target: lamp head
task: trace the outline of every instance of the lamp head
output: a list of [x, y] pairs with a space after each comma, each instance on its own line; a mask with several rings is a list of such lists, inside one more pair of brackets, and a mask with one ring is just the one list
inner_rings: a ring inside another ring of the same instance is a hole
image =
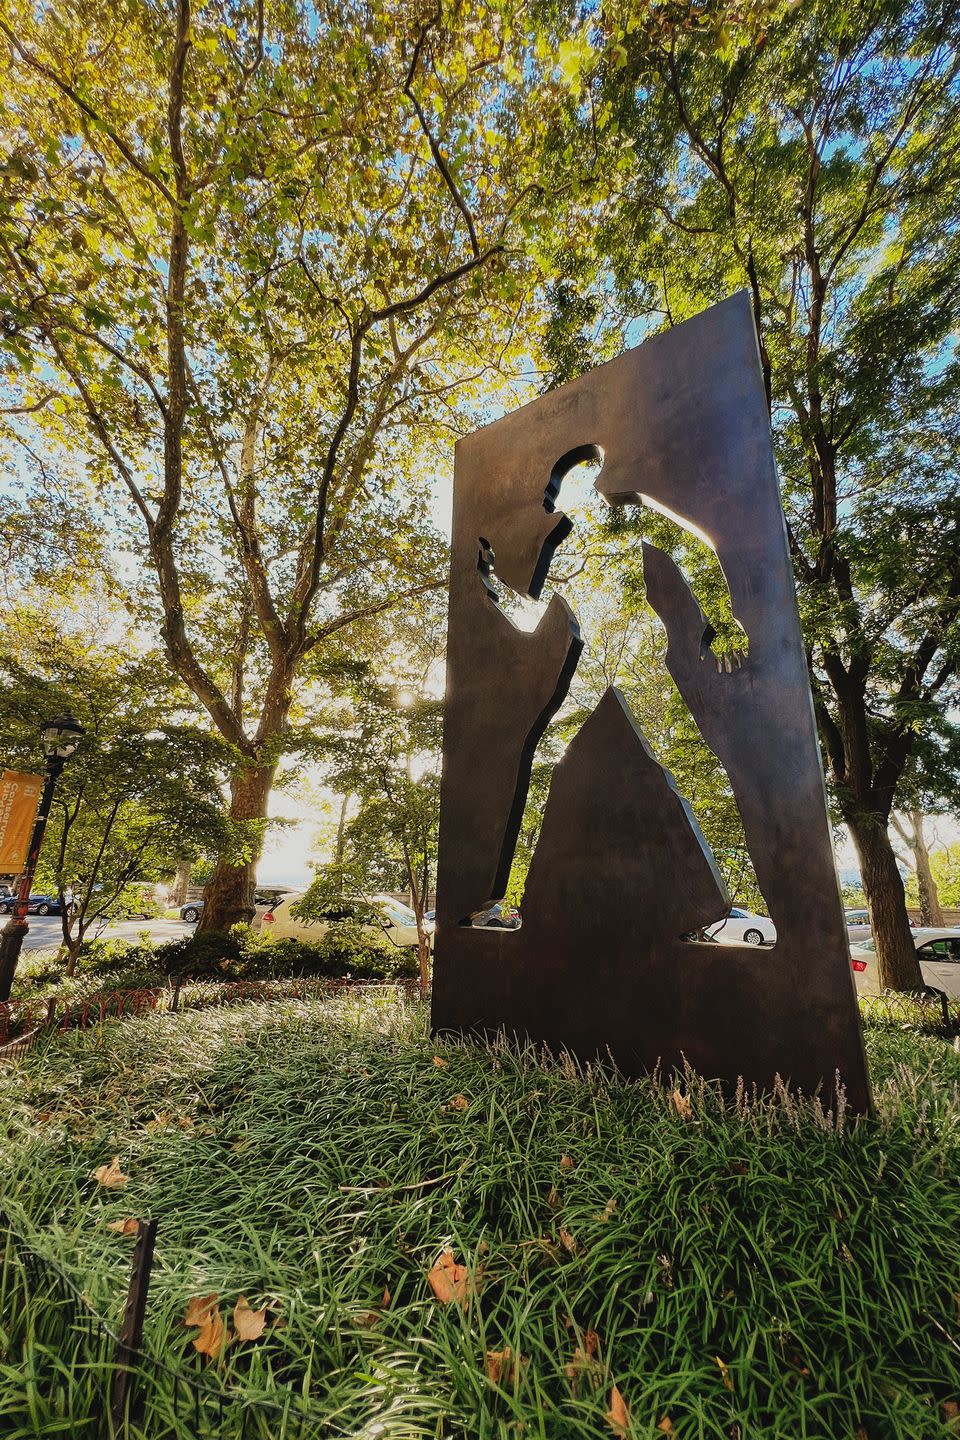
[[68, 712], [47, 721], [41, 728], [41, 739], [44, 751], [48, 759], [59, 758], [65, 760], [72, 756], [85, 732], [75, 717]]

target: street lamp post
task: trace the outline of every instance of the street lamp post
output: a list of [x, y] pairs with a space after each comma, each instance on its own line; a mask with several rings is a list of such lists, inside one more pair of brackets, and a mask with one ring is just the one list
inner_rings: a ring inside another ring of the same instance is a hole
[[8, 1001], [22, 945], [29, 928], [26, 916], [36, 868], [56, 785], [65, 763], [74, 753], [84, 733], [76, 717], [66, 713], [45, 723], [41, 728], [41, 739], [46, 756], [46, 771], [44, 787], [37, 813], [25, 866], [17, 886], [17, 899], [10, 918], [0, 933], [0, 1002]]

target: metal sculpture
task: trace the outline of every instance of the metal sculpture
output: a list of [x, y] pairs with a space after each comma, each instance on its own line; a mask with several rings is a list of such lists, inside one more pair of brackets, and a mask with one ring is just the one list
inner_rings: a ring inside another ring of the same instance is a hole
[[[770, 1086], [778, 1074], [793, 1087], [832, 1093], [839, 1073], [852, 1109], [869, 1110], [870, 1092], [830, 836], [821, 764], [751, 312], [747, 295], [741, 293], [459, 442], [456, 453], [432, 1023], [436, 1031], [515, 1033], [586, 1057], [609, 1054], [628, 1074], [672, 1070], [686, 1060], [707, 1076]], [[710, 539], [750, 646], [740, 667], [718, 670], [705, 646], [711, 636], [706, 619], [673, 559], [650, 545], [643, 546], [647, 597], [667, 630], [667, 666], [698, 727], [729, 776], [760, 886], [778, 931], [774, 948], [694, 943], [689, 934], [722, 918], [731, 903], [694, 817], [647, 746], [620, 694], [609, 690], [556, 766], [524, 897], [521, 929], [492, 929], [471, 922], [505, 893], [536, 746], [567, 692], [583, 645], [574, 615], [556, 594], [534, 632], [519, 631], [496, 602], [496, 580], [536, 599], [571, 521], [554, 507], [565, 472], [585, 458], [603, 454], [596, 488], [611, 503], [648, 502]]]

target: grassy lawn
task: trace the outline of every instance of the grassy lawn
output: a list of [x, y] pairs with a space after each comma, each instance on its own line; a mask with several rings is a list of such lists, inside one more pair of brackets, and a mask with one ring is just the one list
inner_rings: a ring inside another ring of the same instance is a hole
[[[727, 1440], [919, 1440], [960, 1434], [951, 1417], [960, 1398], [960, 1056], [949, 1043], [904, 1032], [867, 1030], [879, 1111], [877, 1123], [834, 1124], [815, 1107], [785, 1100], [725, 1106], [696, 1079], [684, 1087], [689, 1106], [652, 1083], [629, 1083], [516, 1052], [431, 1043], [419, 1006], [381, 997], [262, 1005], [136, 1019], [61, 1037], [0, 1073], [2, 1203], [115, 1326], [122, 1306], [133, 1242], [106, 1227], [128, 1215], [160, 1219], [144, 1344], [150, 1353], [242, 1398], [283, 1395], [327, 1422], [288, 1432], [363, 1437], [541, 1437], [599, 1440], [617, 1434]], [[103, 1371], [56, 1336], [54, 1301], [22, 1302], [8, 1265], [0, 1321], [0, 1435], [94, 1436], [101, 1421]], [[237, 1297], [268, 1310], [263, 1335], [204, 1360], [182, 1320], [190, 1297], [210, 1294], [229, 1324]], [[237, 1405], [222, 1428], [174, 1415], [169, 1384], [152, 1377], [142, 1433], [151, 1437], [241, 1434]], [[427, 1276], [444, 1250], [452, 1253], [462, 1302], [438, 1300]], [[91, 1172], [118, 1154], [127, 1184], [101, 1187]], [[288, 1428], [249, 1409], [247, 1435], [283, 1436]], [[618, 1430], [608, 1417], [614, 1384], [630, 1412]]]

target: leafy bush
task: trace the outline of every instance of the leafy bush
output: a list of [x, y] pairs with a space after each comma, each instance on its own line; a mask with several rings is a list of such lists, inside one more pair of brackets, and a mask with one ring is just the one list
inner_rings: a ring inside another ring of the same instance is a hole
[[62, 964], [49, 952], [25, 958], [15, 981], [14, 1002], [33, 1002], [52, 995], [63, 1001], [72, 1001], [107, 991], [165, 985], [177, 978], [244, 980], [315, 977], [375, 979], [414, 976], [417, 972], [415, 951], [400, 948], [352, 921], [334, 923], [317, 941], [302, 941], [293, 937], [274, 940], [240, 925], [227, 934], [201, 932], [154, 947], [144, 935], [135, 945], [121, 939], [93, 940], [83, 947], [74, 978], [64, 978]]
[[349, 920], [332, 924], [321, 938], [312, 942], [290, 937], [274, 940], [238, 925], [227, 936], [204, 932], [159, 946], [155, 953], [156, 962], [165, 975], [238, 979], [273, 979], [295, 977], [328, 977], [393, 978], [417, 973], [415, 953], [392, 945], [388, 940]]

